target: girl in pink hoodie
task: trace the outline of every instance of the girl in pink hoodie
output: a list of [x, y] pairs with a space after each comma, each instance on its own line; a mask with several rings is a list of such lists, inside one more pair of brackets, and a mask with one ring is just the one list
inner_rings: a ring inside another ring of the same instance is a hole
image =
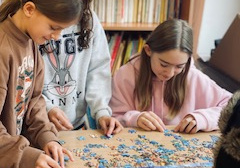
[[133, 58], [125, 65], [120, 68], [115, 74], [113, 78], [113, 93], [110, 105], [113, 111], [113, 117], [117, 118], [125, 127], [139, 127], [148, 131], [153, 130], [164, 131], [166, 125], [177, 125], [173, 130], [177, 132], [194, 133], [200, 130], [205, 131], [210, 131], [218, 129], [218, 121], [222, 108], [226, 105], [232, 94], [219, 86], [207, 76], [197, 69], [192, 64], [193, 37], [192, 30], [185, 21], [176, 19], [163, 22], [151, 33], [146, 42], [141, 53]]

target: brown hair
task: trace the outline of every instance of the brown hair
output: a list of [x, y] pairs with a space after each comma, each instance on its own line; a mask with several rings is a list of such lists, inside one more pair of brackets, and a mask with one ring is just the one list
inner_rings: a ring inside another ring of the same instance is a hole
[[78, 44], [80, 48], [85, 49], [89, 47], [89, 43], [91, 36], [90, 38], [90, 34], [92, 30], [93, 22], [92, 13], [90, 9], [90, 5], [92, 1], [93, 0], [84, 0], [83, 14], [81, 19], [79, 23], [80, 29], [80, 34], [78, 38]]
[[5, 0], [0, 7], [0, 22], [4, 21], [10, 13], [11, 14], [16, 13], [24, 4], [30, 1], [34, 3], [38, 11], [39, 11], [44, 15], [50, 19], [59, 22], [68, 22], [73, 20], [82, 15], [83, 9], [83, 5], [82, 5], [84, 0]]
[[[169, 108], [170, 109], [169, 114], [171, 118], [175, 116], [178, 112], [183, 104], [186, 90], [186, 80], [190, 65], [193, 46], [193, 37], [192, 30], [186, 22], [182, 20], [176, 19], [171, 19], [173, 20], [168, 20], [162, 23], [151, 33], [145, 43], [148, 44], [151, 50], [151, 51], [159, 53], [174, 49], [178, 49], [188, 54], [189, 58], [187, 63], [183, 71], [179, 74], [170, 79], [166, 84], [164, 92], [164, 101]], [[136, 97], [140, 103], [139, 104], [138, 110], [142, 111], [146, 110], [150, 107], [152, 100], [152, 79], [154, 75], [151, 69], [150, 58], [143, 49], [140, 55], [141, 62], [140, 65], [139, 75], [136, 80], [136, 86], [134, 92]]]

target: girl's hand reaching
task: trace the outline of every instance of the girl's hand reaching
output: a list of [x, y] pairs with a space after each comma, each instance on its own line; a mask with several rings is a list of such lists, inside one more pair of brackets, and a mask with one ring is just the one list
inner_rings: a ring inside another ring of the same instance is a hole
[[73, 129], [73, 126], [65, 114], [62, 110], [56, 107], [52, 109], [48, 112], [48, 117], [51, 122], [53, 122], [58, 131], [62, 131], [71, 130]]
[[137, 121], [137, 123], [138, 127], [139, 127], [147, 131], [156, 130], [161, 131], [159, 132], [163, 132], [165, 128], [165, 126], [161, 119], [153, 112], [149, 111], [151, 112], [142, 112], [142, 113], [139, 117]]
[[99, 123], [99, 124], [103, 130], [104, 134], [108, 136], [110, 136], [112, 134], [116, 134], [122, 131], [123, 129], [123, 127], [120, 122], [116, 119], [112, 117], [107, 116], [104, 116], [100, 117], [98, 121]]
[[48, 143], [47, 143], [43, 149], [47, 155], [54, 159], [58, 164], [58, 161], [61, 167], [62, 168], [64, 168], [64, 155], [67, 155], [71, 161], [74, 161], [73, 157], [70, 151], [62, 147], [58, 142], [52, 141]]
[[174, 131], [177, 132], [191, 133], [192, 134], [197, 132], [197, 123], [195, 119], [192, 115], [189, 115], [185, 116], [183, 120], [175, 127]]
[[57, 162], [51, 158], [51, 157], [47, 155], [42, 153], [43, 154], [40, 154], [36, 162], [35, 167], [36, 168], [61, 168], [61, 166], [57, 163], [59, 162]]

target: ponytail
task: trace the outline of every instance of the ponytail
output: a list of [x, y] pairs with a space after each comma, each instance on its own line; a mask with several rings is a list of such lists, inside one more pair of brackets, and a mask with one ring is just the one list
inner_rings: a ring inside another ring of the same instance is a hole
[[83, 11], [81, 19], [79, 23], [81, 29], [80, 30], [80, 34], [78, 38], [78, 44], [81, 49], [85, 49], [89, 47], [89, 43], [91, 36], [90, 38], [90, 34], [92, 30], [93, 24], [92, 13], [90, 7], [90, 3], [91, 5], [92, 0], [84, 0], [83, 5]]

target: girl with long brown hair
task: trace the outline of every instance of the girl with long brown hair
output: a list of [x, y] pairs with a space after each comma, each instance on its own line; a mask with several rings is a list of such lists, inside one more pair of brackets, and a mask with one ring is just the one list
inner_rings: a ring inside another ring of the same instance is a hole
[[113, 116], [117, 118], [124, 126], [139, 127], [145, 130], [154, 130], [163, 131], [166, 125], [176, 125], [175, 130], [177, 132], [195, 133], [200, 130], [209, 131], [217, 129], [217, 123], [221, 111], [231, 96], [231, 93], [221, 88], [213, 81], [194, 66], [192, 62], [193, 38], [192, 30], [186, 22], [182, 20], [175, 19], [168, 20], [160, 24], [148, 37], [141, 53], [132, 59], [125, 65], [120, 68], [113, 78], [113, 95], [109, 105], [113, 111]]

